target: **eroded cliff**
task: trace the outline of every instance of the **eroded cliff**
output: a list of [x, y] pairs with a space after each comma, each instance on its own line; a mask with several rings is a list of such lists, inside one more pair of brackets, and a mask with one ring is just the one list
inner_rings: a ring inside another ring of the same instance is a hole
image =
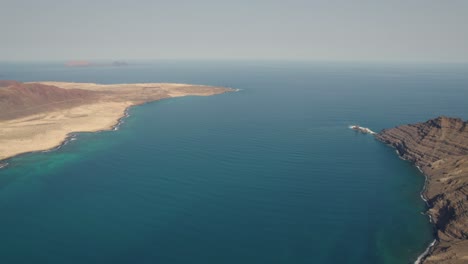
[[468, 263], [468, 123], [459, 118], [439, 117], [422, 123], [406, 125], [384, 130], [376, 135], [377, 139], [396, 148], [401, 157], [412, 162], [421, 169], [427, 178], [426, 187], [424, 194], [430, 208], [428, 212], [432, 218], [437, 229], [438, 242], [423, 263], [442, 263], [449, 264]]

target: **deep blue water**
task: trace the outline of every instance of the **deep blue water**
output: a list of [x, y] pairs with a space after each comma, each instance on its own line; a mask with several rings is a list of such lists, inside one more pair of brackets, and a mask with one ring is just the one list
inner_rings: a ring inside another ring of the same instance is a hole
[[9, 160], [10, 166], [0, 171], [0, 263], [361, 263], [412, 263], [433, 239], [433, 229], [424, 215], [425, 206], [419, 195], [425, 179], [414, 167], [398, 158], [392, 149], [365, 135], [349, 130], [348, 125], [357, 123], [377, 130], [402, 124], [423, 121], [441, 115], [468, 118], [468, 65], [446, 65], [280, 62], [162, 61], [158, 62], [135, 62], [127, 67], [67, 68], [58, 63], [0, 63], [0, 78], [27, 81], [51, 80], [108, 83], [153, 82], [179, 82], [226, 86], [243, 89], [239, 92], [209, 97], [188, 97], [165, 100], [131, 108], [130, 115], [117, 131], [79, 134], [76, 139], [55, 152], [26, 154]]

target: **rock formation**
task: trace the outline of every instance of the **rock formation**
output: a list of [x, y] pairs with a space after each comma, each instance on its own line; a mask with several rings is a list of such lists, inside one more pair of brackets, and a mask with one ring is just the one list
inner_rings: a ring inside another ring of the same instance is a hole
[[427, 178], [426, 187], [423, 193], [427, 200], [429, 207], [428, 213], [432, 219], [437, 230], [437, 243], [423, 263], [440, 263], [449, 264], [468, 263], [468, 123], [458, 118], [439, 117], [423, 123], [402, 126], [384, 130], [377, 135], [377, 139], [396, 148], [401, 157], [410, 161], [420, 168]]

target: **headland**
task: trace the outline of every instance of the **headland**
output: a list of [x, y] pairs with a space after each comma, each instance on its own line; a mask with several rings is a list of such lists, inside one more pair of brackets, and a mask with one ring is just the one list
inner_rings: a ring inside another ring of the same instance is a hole
[[426, 122], [401, 126], [384, 130], [376, 135], [377, 139], [395, 148], [400, 156], [416, 165], [426, 177], [426, 182], [422, 195], [429, 208], [427, 212], [436, 229], [436, 240], [417, 261], [421, 263], [430, 264], [440, 263], [445, 264], [455, 264], [468, 263], [468, 123], [459, 118], [439, 117]]
[[110, 84], [58, 82], [41, 82], [23, 83], [15, 81], [0, 81], [0, 161], [24, 153], [51, 149], [61, 145], [72, 132], [93, 132], [112, 129], [126, 113], [129, 107], [161, 99], [185, 96], [207, 96], [224, 93], [233, 90], [228, 88], [199, 85], [164, 83]]

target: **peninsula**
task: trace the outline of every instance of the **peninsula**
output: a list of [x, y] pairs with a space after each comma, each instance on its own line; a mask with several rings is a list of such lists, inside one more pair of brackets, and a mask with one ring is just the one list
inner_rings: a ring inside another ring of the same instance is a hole
[[23, 83], [15, 81], [0, 81], [0, 160], [24, 153], [51, 149], [61, 144], [71, 132], [92, 132], [112, 129], [126, 113], [128, 107], [166, 98], [185, 96], [206, 96], [224, 93], [232, 90], [227, 88], [198, 85], [162, 83], [114, 84], [106, 84], [58, 82], [43, 82]]
[[429, 207], [428, 214], [435, 225], [437, 242], [422, 259], [422, 263], [431, 264], [439, 263], [448, 264], [468, 263], [468, 123], [458, 118], [439, 117], [423, 123], [402, 126], [384, 130], [376, 135], [377, 139], [394, 147], [400, 156], [416, 165], [426, 175], [426, 184], [422, 194]]

